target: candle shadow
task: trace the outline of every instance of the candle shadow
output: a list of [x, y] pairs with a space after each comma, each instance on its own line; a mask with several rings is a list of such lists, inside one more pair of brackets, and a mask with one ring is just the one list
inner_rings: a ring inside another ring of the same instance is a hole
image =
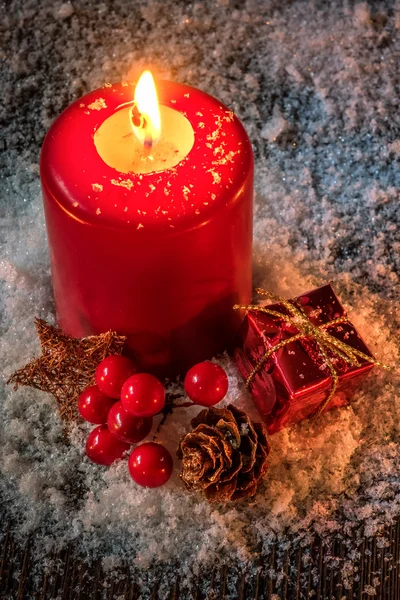
[[241, 322], [242, 318], [238, 312], [233, 310], [233, 306], [240, 301], [237, 295], [232, 293], [207, 307], [192, 319], [163, 336], [149, 331], [143, 331], [127, 334], [126, 353], [133, 357], [142, 370], [152, 373], [161, 378], [174, 379], [180, 375], [184, 376], [188, 369], [195, 364], [227, 351], [232, 351], [234, 339]]

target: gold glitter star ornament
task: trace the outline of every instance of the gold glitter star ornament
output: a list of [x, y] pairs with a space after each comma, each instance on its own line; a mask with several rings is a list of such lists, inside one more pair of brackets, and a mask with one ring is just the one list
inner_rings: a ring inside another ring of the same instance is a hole
[[40, 341], [42, 354], [11, 375], [7, 382], [14, 385], [15, 390], [21, 385], [32, 387], [52, 394], [56, 400], [61, 418], [70, 423], [78, 418], [77, 403], [80, 394], [87, 386], [95, 383], [95, 370], [99, 363], [107, 356], [122, 353], [126, 338], [111, 331], [95, 336], [91, 336], [81, 339], [70, 336], [57, 327], [37, 318], [35, 324]]

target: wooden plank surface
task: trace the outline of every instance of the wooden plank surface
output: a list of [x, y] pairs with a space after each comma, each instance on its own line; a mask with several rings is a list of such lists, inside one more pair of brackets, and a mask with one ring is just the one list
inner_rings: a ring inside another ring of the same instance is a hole
[[[302, 600], [308, 598], [319, 600], [365, 600], [369, 598], [380, 600], [400, 600], [400, 522], [398, 521], [384, 530], [381, 536], [356, 542], [350, 539], [339, 539], [327, 543], [316, 538], [310, 547], [295, 547], [283, 554], [276, 548], [260, 560], [258, 570], [241, 571], [225, 567], [210, 573], [204, 573], [191, 592], [181, 591], [178, 579], [168, 581], [169, 591], [168, 600], [181, 600], [185, 598], [200, 600], [216, 600], [235, 597], [239, 600]], [[9, 530], [2, 537], [0, 548], [0, 599], [5, 600], [133, 600], [141, 598], [140, 584], [131, 577], [128, 567], [105, 573], [99, 560], [89, 565], [79, 559], [72, 545], [52, 557], [52, 568], [32, 570], [32, 552], [34, 538], [27, 539], [24, 544], [18, 544]], [[342, 568], [350, 560], [354, 571], [347, 579], [343, 579]], [[151, 592], [151, 600], [165, 598], [165, 592], [160, 596], [157, 583]], [[353, 559], [356, 550], [359, 558]], [[273, 575], [278, 571], [279, 577]]]

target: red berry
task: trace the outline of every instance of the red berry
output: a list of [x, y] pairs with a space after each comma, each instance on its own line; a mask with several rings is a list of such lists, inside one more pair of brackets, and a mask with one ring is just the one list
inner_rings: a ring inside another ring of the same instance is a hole
[[131, 414], [138, 417], [147, 417], [152, 416], [158, 413], [163, 409], [165, 402], [165, 389], [161, 382], [154, 376], [146, 373], [141, 373], [131, 376], [124, 384], [121, 393], [121, 401], [125, 410]]
[[93, 430], [88, 436], [86, 444], [86, 454], [91, 461], [99, 464], [109, 466], [116, 460], [120, 459], [123, 455], [130, 447], [130, 445], [122, 441], [115, 436], [111, 434], [106, 425], [100, 425]]
[[124, 356], [118, 355], [111, 355], [101, 361], [96, 370], [96, 384], [103, 393], [112, 398], [119, 398], [123, 384], [136, 370], [135, 367], [130, 359]]
[[209, 361], [205, 361], [195, 365], [188, 371], [184, 381], [184, 388], [189, 398], [196, 404], [209, 407], [219, 403], [226, 395], [228, 388], [228, 379], [224, 370], [217, 365]]
[[141, 445], [135, 448], [129, 457], [128, 466], [131, 477], [139, 485], [152, 488], [161, 486], [167, 482], [171, 475], [173, 467], [173, 461], [170, 453], [165, 447], [158, 443], [150, 442]]
[[136, 417], [127, 412], [122, 406], [120, 400], [113, 405], [108, 414], [107, 424], [110, 432], [120, 439], [128, 443], [137, 443], [143, 440], [149, 433], [152, 427], [152, 418], [150, 417], [146, 418]]
[[83, 391], [79, 397], [78, 404], [78, 408], [79, 412], [84, 419], [90, 423], [95, 424], [103, 424], [107, 422], [107, 416], [109, 411], [115, 400], [107, 396], [100, 391], [97, 386], [90, 386]]

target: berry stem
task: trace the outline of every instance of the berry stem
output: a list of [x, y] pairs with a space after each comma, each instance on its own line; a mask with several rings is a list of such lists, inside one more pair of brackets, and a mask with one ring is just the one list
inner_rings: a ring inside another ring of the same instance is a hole
[[153, 441], [155, 441], [161, 429], [170, 415], [171, 415], [175, 408], [184, 408], [192, 406], [194, 404], [191, 402], [187, 402], [176, 404], [175, 401], [184, 396], [181, 394], [175, 394], [167, 393], [165, 405], [161, 412], [163, 416], [160, 422], [157, 427], [157, 428], [153, 437]]

